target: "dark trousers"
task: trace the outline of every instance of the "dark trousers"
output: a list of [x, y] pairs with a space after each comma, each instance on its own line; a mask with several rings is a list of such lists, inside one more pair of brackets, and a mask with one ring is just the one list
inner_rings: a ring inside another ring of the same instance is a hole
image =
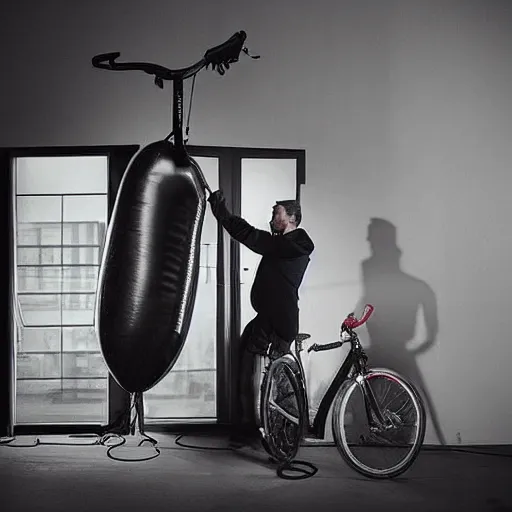
[[270, 358], [276, 358], [290, 351], [290, 346], [293, 340], [287, 341], [279, 337], [275, 332], [270, 321], [261, 315], [258, 315], [248, 323], [243, 332], [240, 340], [239, 351], [239, 363], [237, 385], [238, 409], [239, 425], [251, 428], [256, 427], [255, 404], [254, 374], [255, 368], [255, 358], [259, 355], [263, 355], [267, 354], [270, 347]]

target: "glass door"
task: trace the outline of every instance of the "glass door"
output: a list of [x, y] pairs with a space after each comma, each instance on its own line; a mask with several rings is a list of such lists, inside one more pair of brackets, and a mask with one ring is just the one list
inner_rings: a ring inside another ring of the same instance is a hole
[[[264, 158], [241, 158], [241, 216], [255, 227], [268, 231], [273, 207], [277, 201], [283, 200], [296, 199], [297, 191], [297, 159], [293, 158], [288, 159]], [[253, 252], [244, 246], [240, 245], [240, 324], [241, 330], [256, 315], [250, 303], [250, 291], [261, 256]]]
[[[217, 254], [218, 224], [207, 203], [200, 245], [200, 262], [199, 279], [194, 310], [188, 335], [183, 349], [175, 365], [162, 381], [144, 394], [145, 412], [145, 420], [147, 424], [156, 423], [166, 423], [180, 419], [209, 421], [216, 421], [217, 415], [217, 282]], [[214, 157], [202, 157], [194, 156], [212, 190], [219, 188], [219, 159]]]
[[15, 337], [16, 365], [15, 424], [108, 423], [108, 371], [103, 361], [94, 329], [93, 314], [99, 264], [107, 221], [108, 156], [53, 157], [18, 157], [13, 160], [15, 244], [15, 311], [17, 322]]

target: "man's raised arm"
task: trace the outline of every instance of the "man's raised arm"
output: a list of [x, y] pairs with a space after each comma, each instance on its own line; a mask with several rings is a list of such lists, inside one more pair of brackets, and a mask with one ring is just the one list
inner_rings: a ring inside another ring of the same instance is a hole
[[267, 254], [273, 250], [275, 244], [272, 236], [269, 232], [255, 228], [242, 218], [231, 213], [226, 206], [225, 198], [220, 191], [216, 191], [209, 195], [208, 201], [210, 202], [213, 214], [226, 230], [232, 238], [241, 243], [253, 251], [261, 255]]

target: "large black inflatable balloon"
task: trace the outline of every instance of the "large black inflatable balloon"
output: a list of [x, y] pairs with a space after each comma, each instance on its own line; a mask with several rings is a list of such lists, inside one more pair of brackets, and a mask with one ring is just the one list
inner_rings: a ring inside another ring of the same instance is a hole
[[173, 366], [183, 347], [189, 328], [194, 306], [199, 270], [200, 239], [206, 206], [204, 177], [198, 166], [185, 152], [166, 141], [159, 141], [142, 148], [129, 164], [120, 186], [108, 230], [101, 264], [96, 301], [96, 327], [103, 356], [109, 370], [120, 386], [130, 393], [147, 391], [164, 378]]

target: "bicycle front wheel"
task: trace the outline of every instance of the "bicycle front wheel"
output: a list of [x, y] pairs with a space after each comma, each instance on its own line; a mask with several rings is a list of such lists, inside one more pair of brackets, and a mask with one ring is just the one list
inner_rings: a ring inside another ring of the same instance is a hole
[[[424, 405], [414, 386], [396, 373], [387, 369], [372, 369], [362, 377], [361, 382], [352, 381], [339, 392], [333, 409], [332, 424], [334, 440], [341, 455], [348, 465], [361, 474], [371, 478], [394, 478], [409, 469], [418, 455], [424, 439], [426, 422]], [[380, 422], [373, 407], [366, 409], [365, 398], [372, 393], [384, 421]], [[372, 417], [374, 423], [370, 424], [368, 414]], [[367, 394], [362, 393], [366, 388]]]
[[300, 379], [293, 360], [286, 355], [271, 363], [264, 377], [261, 389], [261, 414], [267, 451], [279, 462], [289, 462], [295, 457], [299, 449], [304, 429], [304, 401]]

